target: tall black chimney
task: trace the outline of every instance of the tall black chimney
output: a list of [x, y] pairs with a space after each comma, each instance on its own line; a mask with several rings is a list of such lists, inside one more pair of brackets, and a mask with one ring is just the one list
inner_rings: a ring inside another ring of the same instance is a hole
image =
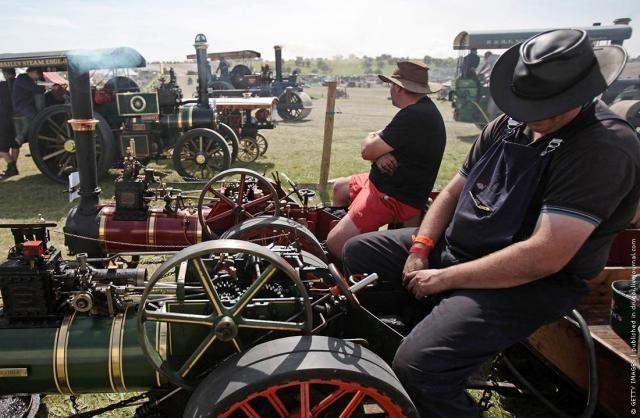
[[206, 36], [203, 34], [196, 34], [194, 46], [196, 50], [196, 54], [198, 77], [198, 107], [209, 107], [208, 98], [208, 92], [209, 72], [208, 68], [210, 68], [207, 64], [207, 49], [208, 45]]
[[281, 82], [282, 82], [282, 47], [278, 45], [276, 45], [275, 47], [274, 45], [275, 55], [275, 65], [276, 77], [276, 81]]
[[101, 190], [98, 186], [98, 181], [96, 162], [96, 144], [94, 133], [98, 121], [93, 117], [90, 81], [89, 72], [84, 70], [77, 71], [71, 64], [68, 69], [69, 85], [71, 97], [72, 119], [68, 121], [74, 132], [74, 139], [80, 185], [79, 191], [80, 199], [78, 211], [83, 214], [91, 214], [98, 212], [99, 195]]

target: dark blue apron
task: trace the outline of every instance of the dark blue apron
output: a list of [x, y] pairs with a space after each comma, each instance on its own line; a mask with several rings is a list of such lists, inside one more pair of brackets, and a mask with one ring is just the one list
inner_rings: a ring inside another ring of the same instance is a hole
[[625, 120], [610, 111], [598, 111], [581, 123], [559, 132], [558, 136], [552, 135], [543, 138], [533, 146], [519, 144], [514, 141], [526, 126], [510, 119], [498, 139], [485, 153], [470, 171], [458, 201], [454, 216], [446, 231], [441, 260], [442, 267], [482, 257], [526, 238], [520, 235], [523, 230], [532, 231], [535, 224], [523, 225], [533, 201], [544, 173], [551, 161], [554, 152], [567, 139], [590, 124], [607, 119]]

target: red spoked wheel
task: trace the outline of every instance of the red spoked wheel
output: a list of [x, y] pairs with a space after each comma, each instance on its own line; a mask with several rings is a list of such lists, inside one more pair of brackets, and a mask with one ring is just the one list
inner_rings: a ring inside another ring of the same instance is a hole
[[244, 220], [254, 218], [261, 215], [279, 215], [279, 201], [278, 194], [269, 180], [263, 176], [251, 170], [239, 168], [235, 168], [221, 172], [212, 178], [204, 187], [200, 195], [198, 203], [198, 218], [207, 239], [217, 239], [219, 233], [239, 223]]
[[340, 339], [320, 336], [283, 338], [259, 345], [246, 352], [231, 358], [206, 378], [198, 387], [187, 404], [184, 417], [221, 417], [232, 418], [255, 417], [318, 417], [364, 417], [370, 414], [389, 417], [419, 417], [416, 409], [389, 366], [374, 353], [358, 345]]

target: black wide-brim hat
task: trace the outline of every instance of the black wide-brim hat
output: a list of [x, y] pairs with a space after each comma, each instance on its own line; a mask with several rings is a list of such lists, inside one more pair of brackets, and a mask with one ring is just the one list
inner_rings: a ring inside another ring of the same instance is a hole
[[626, 62], [627, 54], [623, 48], [616, 45], [592, 47], [586, 32], [578, 29], [562, 29], [542, 33], [512, 47], [501, 56], [494, 66], [491, 74], [490, 85], [491, 94], [498, 108], [514, 119], [523, 122], [531, 122], [550, 118], [582, 105], [597, 96], [616, 80], [622, 71]]

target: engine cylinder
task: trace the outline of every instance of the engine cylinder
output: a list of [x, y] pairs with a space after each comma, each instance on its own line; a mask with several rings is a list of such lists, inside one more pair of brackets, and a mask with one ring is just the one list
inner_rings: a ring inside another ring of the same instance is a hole
[[152, 251], [179, 250], [185, 247], [202, 241], [202, 229], [198, 220], [196, 212], [181, 210], [176, 214], [166, 214], [160, 209], [150, 209], [147, 218], [143, 220], [118, 220], [114, 219], [115, 206], [104, 206], [98, 214], [99, 222], [99, 238], [106, 253], [112, 253], [126, 251]]
[[161, 116], [160, 124], [164, 127], [181, 132], [184, 131], [195, 128], [202, 128], [217, 129], [217, 119], [214, 110], [210, 108], [206, 108], [193, 105], [186, 105], [178, 108], [178, 111], [174, 114], [166, 114]]

